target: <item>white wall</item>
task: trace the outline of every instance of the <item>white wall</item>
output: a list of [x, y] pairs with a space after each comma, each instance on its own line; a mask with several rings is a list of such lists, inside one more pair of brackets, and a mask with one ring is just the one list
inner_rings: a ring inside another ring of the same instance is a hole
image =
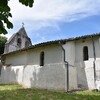
[[44, 54], [44, 64], [60, 63], [63, 62], [62, 56], [63, 58], [62, 54], [62, 50], [60, 46], [58, 45], [53, 44], [55, 45], [51, 45], [44, 47], [40, 47], [33, 49], [32, 49], [28, 51], [27, 52], [27, 56], [28, 60], [27, 58], [27, 64], [29, 65], [33, 64], [31, 65], [40, 65], [40, 54], [43, 50]]
[[[2, 69], [2, 73], [1, 80], [2, 78], [2, 83], [15, 83], [17, 82], [21, 84], [26, 87], [35, 87], [49, 89], [61, 90], [65, 91], [66, 87], [65, 77], [65, 66], [63, 62], [63, 58], [61, 46], [53, 44], [55, 45], [51, 45], [40, 48], [42, 47], [40, 47], [23, 52], [21, 52], [13, 54], [8, 55], [4, 58], [6, 58], [5, 64], [12, 64], [11, 66], [7, 67], [4, 66]], [[44, 51], [44, 56], [45, 54], [44, 61], [44, 66], [40, 66], [40, 52], [43, 51]]]
[[[16, 71], [17, 66], [19, 68], [18, 66], [23, 66], [23, 67], [20, 72], [22, 72], [21, 75], [23, 76], [21, 80], [22, 80], [22, 84], [27, 87], [34, 87], [56, 89], [62, 89], [63, 91], [64, 87], [66, 90], [67, 81], [66, 83], [67, 77], [66, 68], [63, 60], [64, 54], [63, 56], [63, 51], [60, 45], [55, 44], [49, 45], [32, 49], [25, 51], [9, 55], [7, 55], [6, 60], [6, 64], [12, 64], [11, 70], [10, 67], [6, 68], [5, 72], [3, 69], [4, 74], [2, 74], [4, 78], [4, 82], [5, 81], [9, 78], [8, 82], [9, 82], [11, 75], [9, 74], [13, 67]], [[81, 39], [79, 40], [66, 42], [63, 46], [65, 50], [65, 60], [68, 61], [69, 65], [69, 88], [72, 89], [78, 88], [93, 89], [95, 88], [94, 81], [94, 71], [93, 60], [94, 62], [93, 47], [92, 40], [89, 38], [84, 38], [86, 39]], [[100, 64], [100, 43], [98, 38], [94, 38], [95, 43], [96, 57], [96, 62], [95, 60], [96, 68], [96, 74], [97, 79], [99, 79], [99, 74], [98, 74], [100, 70], [99, 66]], [[89, 60], [85, 61], [83, 61], [83, 48], [84, 46], [88, 46]], [[44, 65], [42, 68], [40, 65], [40, 54], [43, 50], [45, 56], [44, 59]], [[96, 81], [96, 85], [99, 89], [100, 85], [100, 80], [98, 80]], [[6, 73], [6, 69], [7, 71], [9, 73]], [[13, 80], [15, 78], [12, 78], [12, 82]]]
[[[75, 43], [72, 41], [68, 42], [67, 41], [65, 45], [63, 45], [63, 47], [65, 50], [65, 59], [68, 63], [69, 71], [69, 89], [76, 89], [77, 87], [77, 73], [76, 68], [74, 64], [75, 64]], [[66, 78], [67, 78], [67, 77], [66, 76]]]
[[65, 83], [65, 68], [64, 64], [60, 63], [56, 64], [41, 66], [35, 65], [19, 66], [14, 66], [8, 67], [4, 66], [2, 67], [1, 80], [1, 84], [7, 84], [18, 83], [24, 86], [25, 87], [29, 88], [33, 87], [38, 88], [50, 89], [57, 90], [61, 90], [65, 91], [66, 84]]
[[5, 56], [5, 60], [6, 58], [5, 63], [6, 64], [17, 65], [15, 66], [20, 65], [40, 65], [40, 54], [43, 50], [44, 52], [44, 56], [45, 54], [44, 60], [44, 64], [46, 64], [59, 63], [63, 62], [63, 58], [62, 51], [61, 47], [57, 45], [50, 45], [50, 47], [48, 46], [41, 48], [42, 47], [31, 49], [26, 51], [15, 53]]
[[73, 66], [74, 66], [75, 60], [75, 43], [72, 41], [68, 42], [67, 41], [65, 45], [63, 45], [63, 46], [65, 50], [66, 54], [65, 52], [65, 58], [68, 63]]
[[97, 90], [98, 88], [100, 92], [100, 60], [96, 60], [95, 64], [96, 62], [96, 82]]
[[62, 90], [65, 91], [65, 66], [63, 64], [57, 63], [59, 64], [55, 64], [42, 66], [41, 67], [37, 65], [27, 65], [29, 66], [25, 67], [24, 74], [23, 83], [25, 87], [34, 87], [48, 89]]
[[[75, 65], [77, 68], [77, 75], [78, 87], [80, 88], [93, 89], [97, 88], [95, 87], [94, 76], [94, 67], [93, 63], [94, 59], [93, 47], [93, 43], [91, 39], [91, 38], [84, 38], [86, 39], [82, 39], [75, 41], [76, 48], [75, 49], [76, 58], [75, 59]], [[96, 38], [93, 38], [94, 39], [95, 49], [96, 56], [96, 60], [100, 58], [100, 52], [99, 48], [100, 48], [99, 44], [99, 40], [98, 37], [94, 37]], [[86, 46], [88, 47], [89, 59], [90, 60], [84, 61], [83, 60], [83, 47]], [[97, 63], [96, 66], [97, 68]]]
[[12, 66], [8, 67], [4, 66], [2, 67], [1, 76], [1, 84], [8, 84], [17, 83], [22, 84], [23, 74], [23, 70], [24, 66]]
[[17, 53], [11, 54], [5, 57], [6, 61], [5, 59], [5, 64], [11, 64], [12, 66], [25, 65], [27, 64], [27, 53], [25, 52], [21, 52]]

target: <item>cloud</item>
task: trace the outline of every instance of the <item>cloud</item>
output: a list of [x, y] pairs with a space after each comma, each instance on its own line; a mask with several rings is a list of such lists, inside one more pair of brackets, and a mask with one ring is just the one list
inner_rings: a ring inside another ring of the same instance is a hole
[[100, 11], [100, 9], [96, 9], [99, 8], [100, 8], [99, 6], [100, 2], [100, 0], [93, 1], [91, 0], [36, 0], [34, 4], [34, 7], [32, 8], [30, 8], [23, 6], [16, 1], [11, 1], [11, 3], [9, 4], [11, 7], [12, 12], [14, 17], [14, 20], [24, 19], [27, 20], [31, 19], [36, 21], [37, 20], [60, 20], [65, 17], [69, 17], [70, 20], [72, 15], [72, 18], [74, 14], [84, 13], [89, 15], [97, 13]]
[[55, 27], [60, 20], [60, 22], [63, 21], [68, 22], [81, 19], [82, 18], [94, 15], [100, 13], [100, 0], [95, 0], [97, 1], [91, 0], [35, 0], [35, 2], [33, 8], [30, 8], [23, 5], [19, 4], [18, 0], [11, 0], [9, 3], [9, 4], [11, 7], [11, 11], [13, 15], [12, 21], [15, 23], [17, 22], [17, 24], [23, 22], [27, 22], [27, 21], [31, 22], [31, 25], [28, 26], [34, 26], [34, 29], [36, 29], [48, 26], [53, 26]]
[[[100, 12], [100, 0], [35, 0], [35, 2], [32, 8], [27, 7], [19, 3], [18, 0], [10, 0], [9, 3], [13, 17], [10, 19], [14, 24], [14, 28], [16, 27], [19, 28], [21, 27], [21, 23], [24, 22], [26, 27], [28, 31], [33, 31], [33, 32], [37, 30], [42, 30], [40, 29], [51, 27], [55, 27], [55, 29], [60, 30], [59, 23], [64, 22], [66, 23], [71, 22], [76, 20], [80, 20], [87, 17], [95, 15], [98, 15]], [[14, 29], [14, 32], [19, 31], [18, 30], [18, 29], [15, 31]]]

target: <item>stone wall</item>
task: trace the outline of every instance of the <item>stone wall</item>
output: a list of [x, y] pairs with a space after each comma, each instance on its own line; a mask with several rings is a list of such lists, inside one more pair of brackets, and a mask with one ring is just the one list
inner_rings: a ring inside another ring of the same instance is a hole
[[6, 42], [5, 47], [4, 53], [7, 53], [15, 51], [23, 48], [31, 46], [32, 44], [30, 39], [27, 35], [27, 34], [25, 30], [23, 26], [17, 33], [13, 34], [11, 38]]

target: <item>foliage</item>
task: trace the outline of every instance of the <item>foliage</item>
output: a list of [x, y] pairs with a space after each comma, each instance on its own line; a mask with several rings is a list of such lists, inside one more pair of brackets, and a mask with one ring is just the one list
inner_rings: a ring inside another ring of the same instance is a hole
[[[7, 29], [6, 31], [5, 25], [6, 23], [6, 26], [8, 29], [13, 28], [13, 24], [10, 22], [8, 18], [13, 16], [12, 15], [10, 12], [10, 7], [8, 6], [8, 2], [11, 0], [0, 0], [0, 34], [7, 34]], [[19, 2], [26, 6], [32, 7], [34, 2], [34, 0], [19, 0]]]
[[80, 92], [74, 93], [73, 94], [69, 94], [62, 92], [51, 91], [43, 89], [25, 89], [18, 85], [0, 85], [0, 100], [100, 100], [100, 93], [98, 92], [92, 92], [88, 91], [82, 92], [84, 91]]
[[0, 36], [0, 55], [3, 54], [4, 50], [5, 43], [7, 42], [7, 38], [2, 36]]

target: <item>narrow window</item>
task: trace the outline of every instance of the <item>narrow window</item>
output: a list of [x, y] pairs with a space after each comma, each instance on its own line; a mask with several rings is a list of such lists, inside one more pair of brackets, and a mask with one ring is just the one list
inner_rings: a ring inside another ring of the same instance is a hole
[[18, 38], [17, 40], [17, 44], [20, 49], [21, 47], [21, 38]]
[[25, 43], [25, 47], [29, 47], [29, 44], [27, 40]]
[[40, 55], [40, 66], [44, 66], [44, 52], [41, 52]]
[[88, 48], [89, 47], [85, 46], [83, 48], [83, 59], [84, 61], [89, 59], [88, 54]]

